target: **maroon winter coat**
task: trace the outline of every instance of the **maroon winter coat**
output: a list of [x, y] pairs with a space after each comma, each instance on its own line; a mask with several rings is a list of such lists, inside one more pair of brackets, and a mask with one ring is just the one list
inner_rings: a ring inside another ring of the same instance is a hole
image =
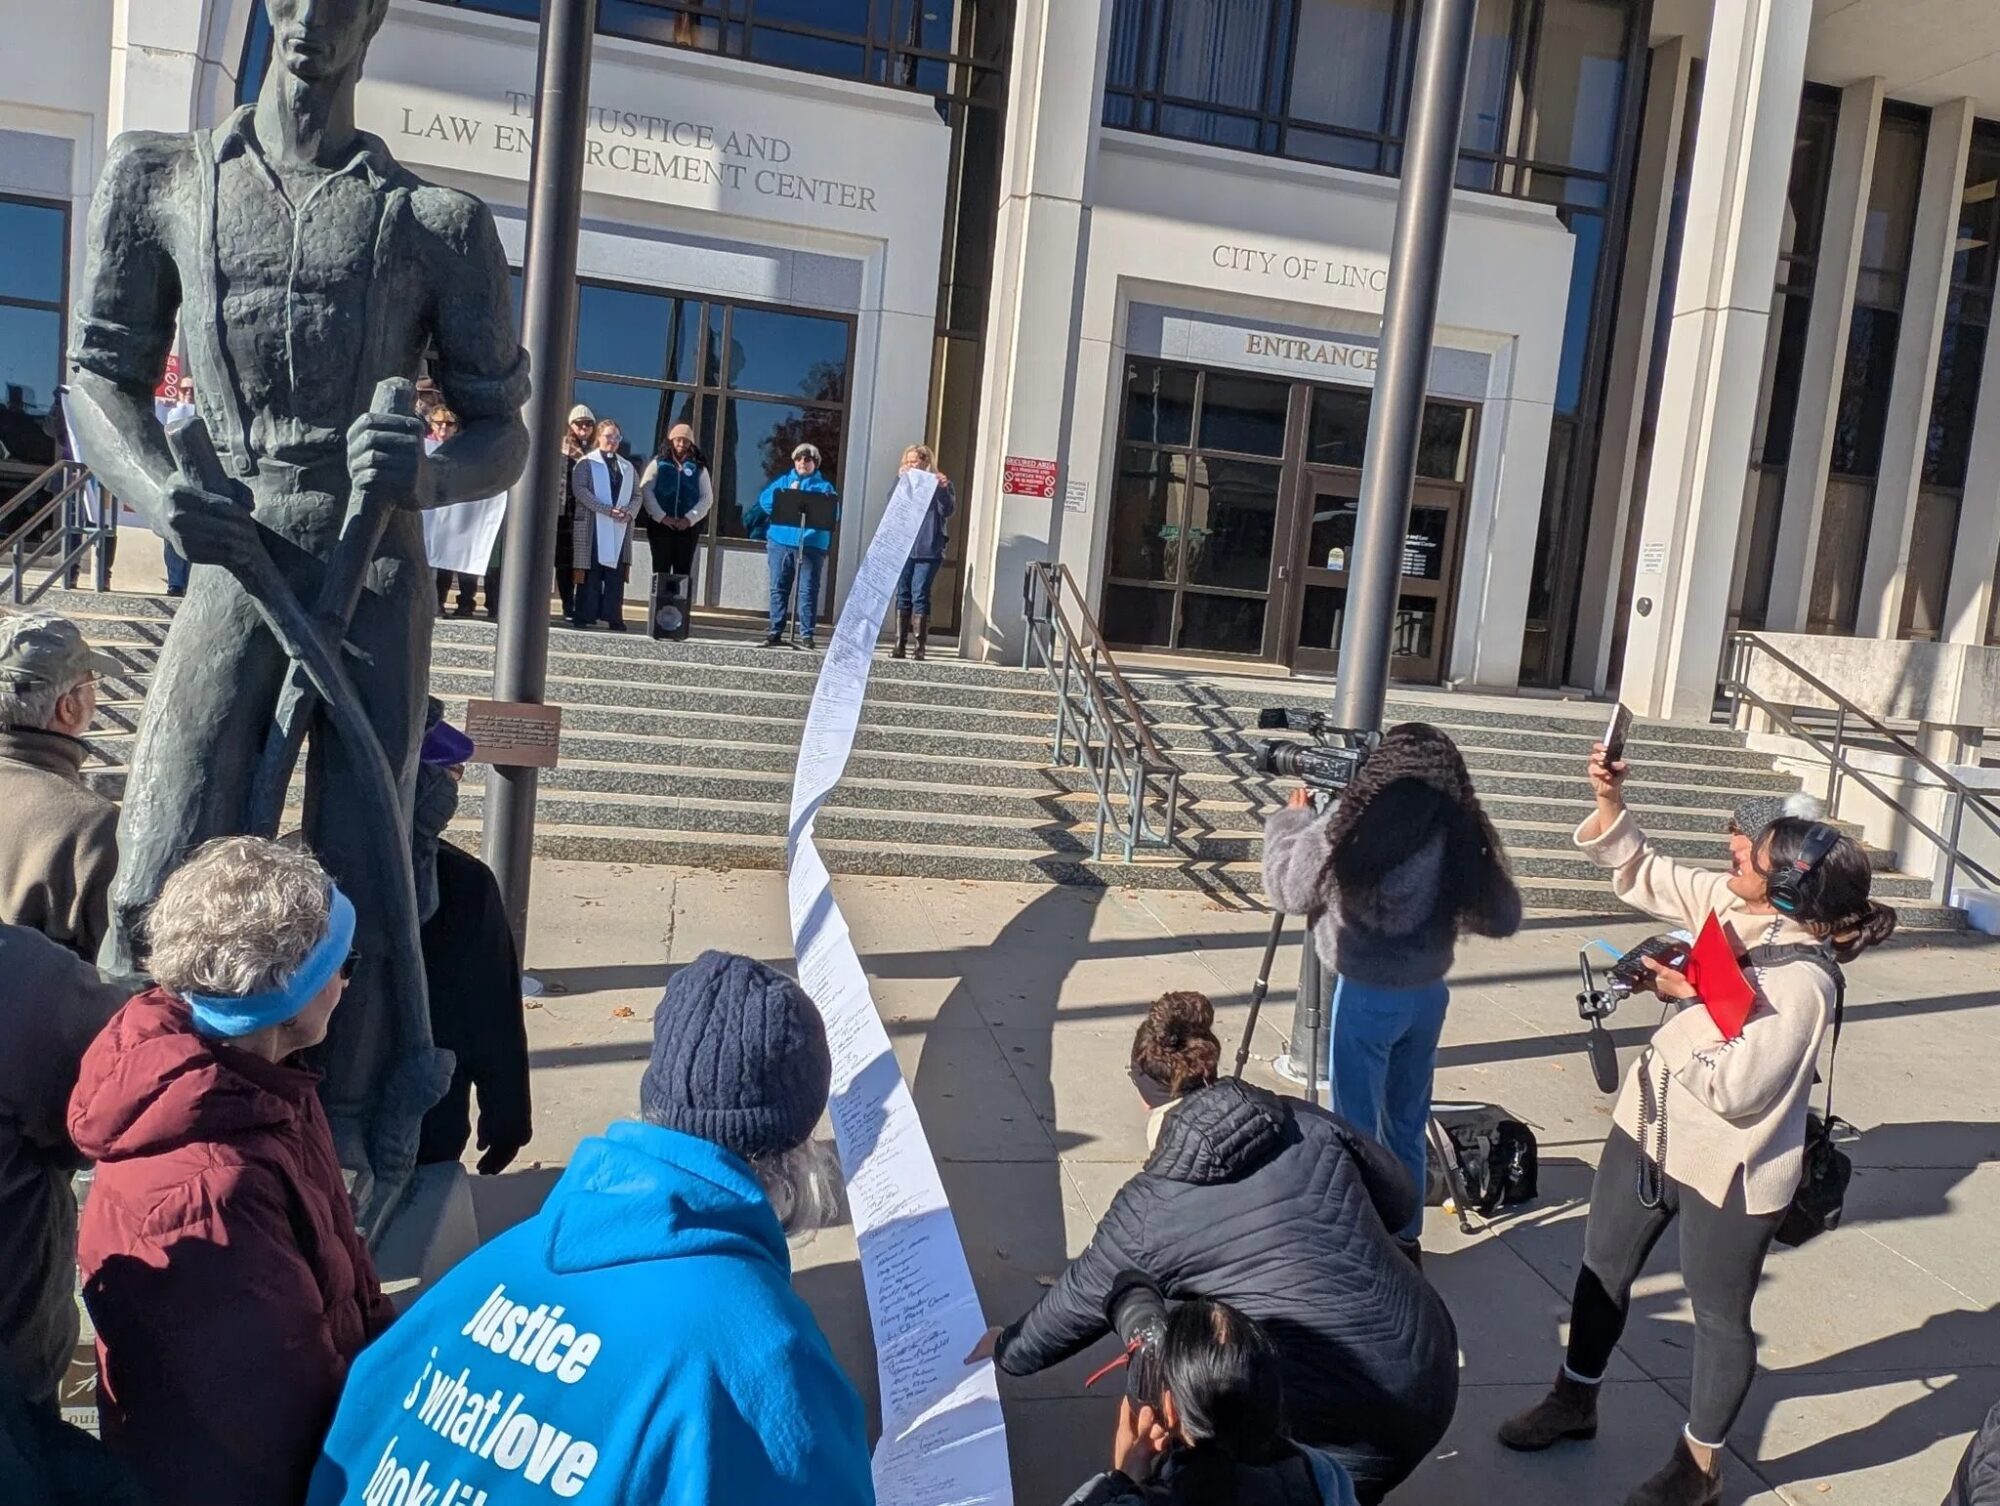
[[131, 999], [85, 1052], [68, 1122], [78, 1149], [99, 1163], [78, 1237], [85, 1301], [97, 1330], [103, 1439], [135, 1467], [158, 1506], [278, 1506], [301, 1499], [352, 1358], [392, 1319], [370, 1257], [359, 1239], [312, 1071], [272, 1063], [195, 1033], [186, 1006], [158, 989]]

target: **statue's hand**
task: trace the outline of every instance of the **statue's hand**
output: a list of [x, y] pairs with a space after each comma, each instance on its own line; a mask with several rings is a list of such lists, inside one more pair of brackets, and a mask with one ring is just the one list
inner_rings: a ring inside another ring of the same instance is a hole
[[423, 443], [425, 424], [415, 416], [370, 412], [359, 415], [348, 429], [348, 462], [351, 485], [360, 490], [381, 492], [397, 503], [410, 506], [418, 503], [419, 478], [426, 459]]
[[191, 562], [220, 566], [238, 575], [247, 569], [263, 546], [250, 511], [233, 500], [184, 482], [174, 482], [166, 489], [166, 531], [178, 551]]

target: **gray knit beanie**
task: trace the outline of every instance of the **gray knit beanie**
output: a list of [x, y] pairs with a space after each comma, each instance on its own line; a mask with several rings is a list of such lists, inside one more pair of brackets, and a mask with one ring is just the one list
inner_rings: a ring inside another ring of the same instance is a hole
[[787, 1151], [808, 1140], [827, 1104], [832, 1067], [822, 1018], [810, 998], [797, 983], [754, 959], [711, 949], [673, 975], [655, 1012], [653, 1050], [640, 1087], [640, 1112], [647, 1121], [716, 1143], [747, 1159]]

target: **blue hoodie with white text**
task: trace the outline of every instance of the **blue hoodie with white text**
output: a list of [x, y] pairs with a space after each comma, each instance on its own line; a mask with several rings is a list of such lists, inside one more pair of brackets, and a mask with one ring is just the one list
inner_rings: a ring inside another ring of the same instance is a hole
[[792, 1292], [788, 1250], [777, 1219], [747, 1163], [713, 1143], [649, 1124], [621, 1121], [584, 1143], [538, 1215], [486, 1244], [452, 1270], [354, 1364], [308, 1495], [308, 1506], [483, 1506], [572, 1501], [592, 1506], [706, 1506], [709, 1502], [811, 1502], [813, 1506], [872, 1506], [874, 1499], [862, 1406], [806, 1305]]

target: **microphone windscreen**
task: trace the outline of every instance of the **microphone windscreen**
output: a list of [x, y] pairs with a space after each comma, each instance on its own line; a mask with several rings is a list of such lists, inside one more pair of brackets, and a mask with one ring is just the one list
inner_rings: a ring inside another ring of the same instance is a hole
[[1613, 1037], [1600, 1026], [1593, 1024], [1587, 1035], [1587, 1047], [1596, 1084], [1600, 1091], [1608, 1094], [1616, 1091], [1619, 1081], [1617, 1051]]

